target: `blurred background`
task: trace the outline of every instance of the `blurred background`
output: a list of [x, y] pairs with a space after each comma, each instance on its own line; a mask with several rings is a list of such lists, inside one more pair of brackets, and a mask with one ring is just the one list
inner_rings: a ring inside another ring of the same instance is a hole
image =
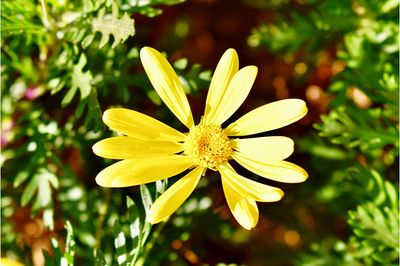
[[[1, 2], [1, 255], [25, 265], [332, 265], [397, 265], [399, 258], [398, 160], [399, 2], [395, 0], [199, 0], [185, 1], [173, 0], [69, 1], [55, 0], [27, 1], [15, 0]], [[288, 160], [305, 168], [311, 177], [302, 184], [284, 184], [260, 178], [240, 168], [239, 173], [258, 181], [280, 187], [285, 191], [285, 197], [277, 203], [259, 203], [260, 217], [257, 227], [249, 231], [240, 227], [231, 215], [224, 198], [219, 176], [208, 171], [193, 194], [168, 222], [151, 227], [144, 219], [149, 204], [178, 178], [139, 187], [111, 189], [101, 188], [93, 181], [98, 172], [115, 161], [96, 157], [90, 148], [94, 143], [113, 134], [101, 121], [102, 112], [112, 106], [120, 106], [142, 112], [165, 122], [179, 130], [183, 128], [154, 91], [141, 66], [138, 53], [142, 46], [150, 46], [165, 53], [177, 72], [187, 93], [195, 119], [202, 115], [210, 78], [223, 52], [234, 47], [239, 54], [240, 66], [256, 65], [259, 69], [257, 78], [248, 98], [227, 124], [256, 107], [279, 99], [298, 98], [305, 100], [309, 109], [307, 116], [294, 124], [267, 134], [288, 136], [295, 140], [295, 152]]]

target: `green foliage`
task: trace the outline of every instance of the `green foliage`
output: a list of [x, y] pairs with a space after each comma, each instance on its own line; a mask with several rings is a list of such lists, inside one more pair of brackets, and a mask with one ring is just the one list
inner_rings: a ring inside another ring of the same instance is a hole
[[359, 245], [359, 249], [364, 251], [362, 259], [370, 256], [374, 262], [385, 264], [394, 264], [398, 259], [398, 253], [400, 249], [398, 238], [400, 221], [399, 210], [399, 196], [397, 188], [378, 174], [378, 172], [360, 167], [354, 170], [358, 178], [363, 180], [360, 185], [365, 185], [363, 190], [360, 189], [357, 195], [364, 196], [365, 199], [362, 204], [358, 205], [356, 210], [349, 212], [348, 222], [355, 236], [355, 242]]
[[[319, 58], [314, 56], [315, 51], [331, 48], [336, 50], [336, 60], [342, 60], [345, 66], [344, 70], [332, 77], [328, 90], [332, 98], [328, 106], [327, 114], [321, 116], [321, 122], [314, 125], [322, 138], [306, 136], [299, 142], [301, 150], [315, 157], [316, 173], [329, 177], [315, 195], [318, 200], [329, 206], [332, 211], [339, 213], [348, 212], [347, 223], [351, 233], [347, 241], [327, 237], [319, 243], [311, 245], [309, 254], [302, 254], [297, 264], [302, 265], [393, 265], [398, 261], [399, 255], [398, 229], [399, 227], [398, 194], [392, 170], [396, 165], [399, 146], [398, 106], [399, 69], [398, 58], [399, 54], [398, 1], [302, 1], [304, 5], [301, 11], [283, 12], [289, 6], [289, 1], [281, 1], [272, 8], [282, 11], [276, 22], [261, 25], [254, 30], [248, 41], [250, 46], [265, 47], [270, 51], [283, 53], [283, 57], [303, 51], [300, 60], [304, 60], [313, 67]], [[258, 1], [258, 5], [271, 9], [271, 5]], [[360, 166], [357, 161], [363, 162], [364, 166]], [[330, 169], [335, 164], [335, 170]]]
[[[141, 259], [142, 263], [145, 255], [146, 256], [145, 246], [151, 231], [152, 225], [144, 219], [141, 218], [138, 206], [128, 195], [126, 198], [126, 204], [128, 211], [128, 215], [127, 224], [120, 224], [119, 218], [114, 221], [112, 232], [114, 239], [115, 254], [113, 261], [116, 263], [111, 263], [111, 265], [123, 265], [128, 266], [137, 265], [141, 263], [138, 259]], [[153, 201], [150, 191], [145, 185], [141, 185], [140, 188], [142, 201], [145, 213], [147, 213]], [[107, 265], [103, 252], [99, 248], [96, 251], [96, 261], [97, 265]], [[153, 238], [153, 241], [158, 238]]]
[[396, 125], [392, 123], [384, 113], [383, 113], [381, 108], [373, 108], [366, 110], [360, 109], [353, 106], [339, 106], [328, 114], [321, 117], [322, 123], [315, 126], [320, 132], [320, 136], [329, 138], [332, 143], [344, 145], [349, 149], [359, 147], [363, 153], [372, 154], [381, 151], [388, 145], [394, 145], [394, 149], [391, 149], [391, 154], [392, 159], [398, 155], [398, 131]]
[[[121, 19], [118, 18], [118, 9], [117, 5], [114, 1], [112, 4], [112, 14], [105, 14], [105, 8], [100, 9], [98, 17], [93, 19], [92, 24], [92, 28], [93, 32], [100, 32], [102, 36], [100, 41], [99, 48], [102, 48], [108, 41], [111, 34], [115, 38], [111, 48], [114, 48], [120, 43], [125, 41], [129, 36], [133, 36], [135, 34], [134, 21], [130, 19], [126, 11]], [[87, 35], [83, 41], [83, 47], [87, 46], [88, 40], [93, 39], [93, 35]]]
[[399, 229], [399, 197], [398, 190], [388, 181], [383, 178], [378, 172], [359, 166], [355, 168], [349, 169], [348, 176], [355, 184], [355, 189], [351, 191], [360, 203], [355, 210], [349, 211], [348, 223], [353, 233], [347, 244], [340, 240], [329, 239], [320, 244], [314, 243], [311, 247], [312, 253], [302, 255], [299, 261], [299, 265], [333, 265], [337, 264], [346, 265], [394, 265], [398, 261], [399, 245], [398, 239]]
[[[275, 52], [286, 51], [293, 52], [302, 49], [316, 50], [322, 46], [329, 44], [336, 37], [352, 28], [359, 20], [352, 11], [351, 5], [353, 1], [342, 1], [328, 0], [315, 3], [317, 1], [309, 1], [307, 10], [310, 10], [305, 14], [294, 12], [287, 13], [281, 12], [278, 14], [283, 14], [276, 23], [267, 24], [263, 24], [253, 30], [251, 35], [248, 40], [249, 45], [254, 47], [261, 46], [266, 46], [270, 51]], [[274, 6], [280, 11], [287, 10], [289, 2]]]

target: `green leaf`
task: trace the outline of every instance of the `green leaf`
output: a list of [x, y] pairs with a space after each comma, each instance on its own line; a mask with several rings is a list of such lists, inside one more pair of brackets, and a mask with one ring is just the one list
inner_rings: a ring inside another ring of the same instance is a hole
[[104, 14], [106, 9], [102, 9], [99, 14], [99, 16], [92, 21], [92, 30], [95, 32], [100, 32], [102, 35], [99, 46], [100, 49], [107, 43], [111, 35], [115, 38], [111, 48], [115, 48], [119, 43], [126, 41], [129, 36], [133, 36], [135, 33], [134, 22], [133, 18], [132, 20], [126, 12], [120, 20], [118, 17], [118, 7], [116, 3], [112, 1], [112, 14]]
[[146, 214], [148, 213], [153, 202], [150, 191], [149, 190], [146, 185], [140, 185], [140, 190], [142, 202], [145, 210]]
[[125, 235], [122, 229], [118, 220], [117, 219], [114, 223], [113, 231], [114, 239], [114, 245], [116, 249], [117, 261], [118, 265], [124, 265], [127, 263], [126, 244], [126, 240]]
[[79, 88], [81, 95], [81, 100], [85, 99], [90, 93], [91, 89], [91, 83], [92, 79], [93, 79], [91, 74], [90, 71], [83, 72], [83, 68], [84, 68], [87, 62], [86, 54], [82, 53], [81, 54], [78, 64], [73, 67], [72, 78], [72, 87], [75, 88]]
[[79, 103], [75, 111], [75, 117], [80, 118], [84, 112], [84, 110], [88, 110], [87, 111], [84, 122], [84, 126], [88, 128], [93, 130], [94, 132], [98, 132], [99, 130], [104, 128], [104, 125], [101, 118], [102, 116], [102, 111], [100, 105], [98, 101], [97, 92], [96, 90], [93, 86], [89, 96], [85, 99], [79, 102]]
[[69, 104], [70, 104], [76, 93], [79, 88], [81, 96], [81, 101], [87, 98], [91, 92], [92, 88], [91, 83], [93, 79], [91, 72], [89, 71], [84, 72], [83, 69], [87, 63], [87, 59], [85, 53], [81, 53], [78, 63], [72, 67], [71, 78], [71, 86], [66, 94], [63, 99], [61, 104], [63, 108]]
[[48, 227], [52, 230], [53, 228], [53, 214], [51, 196], [52, 198], [52, 191], [51, 187], [58, 189], [58, 180], [56, 176], [48, 170], [44, 168], [39, 168], [30, 181], [26, 187], [22, 195], [21, 200], [21, 205], [26, 206], [32, 199], [36, 192], [37, 193], [36, 198], [33, 204], [33, 212], [37, 212], [39, 209], [44, 208], [45, 210], [43, 213], [44, 225]]
[[72, 266], [74, 265], [75, 249], [75, 245], [74, 234], [72, 226], [68, 220], [65, 225], [67, 232], [66, 244], [65, 253], [63, 257], [63, 259], [65, 259], [68, 266]]
[[140, 185], [140, 189], [142, 201], [144, 208], [146, 216], [146, 218], [142, 231], [142, 243], [143, 245], [146, 241], [150, 233], [152, 225], [147, 221], [147, 219], [148, 213], [153, 202], [150, 192], [146, 185]]
[[140, 235], [141, 225], [138, 208], [137, 207], [134, 201], [133, 201], [128, 195], [126, 199], [127, 201], [129, 219], [130, 238], [131, 237], [133, 241], [134, 250], [135, 248], [136, 250], [139, 243], [139, 239]]
[[375, 258], [382, 260], [385, 256], [386, 262], [390, 262], [396, 259], [399, 248], [398, 236], [399, 232], [399, 214], [398, 209], [393, 210], [385, 207], [383, 208], [376, 205], [372, 202], [368, 202], [357, 207], [356, 211], [349, 212], [349, 223], [352, 227], [355, 234], [360, 240], [360, 243], [365, 246], [374, 250]]
[[131, 264], [134, 265], [141, 251], [142, 247], [142, 240], [141, 223], [139, 213], [139, 211], [134, 201], [128, 196], [127, 197], [127, 203], [129, 219], [129, 228], [130, 236], [132, 240], [132, 245], [133, 247], [131, 252], [130, 253], [131, 258], [132, 256]]
[[174, 68], [181, 70], [183, 70], [187, 67], [188, 63], [188, 59], [186, 58], [181, 58], [179, 59], [173, 64]]
[[31, 200], [34, 195], [36, 190], [37, 190], [37, 181], [36, 177], [33, 177], [25, 188], [23, 193], [21, 197], [21, 204], [22, 206], [26, 206], [30, 200]]
[[13, 181], [13, 186], [14, 188], [19, 187], [21, 183], [22, 183], [28, 178], [31, 173], [32, 167], [28, 167], [33, 165], [32, 164], [31, 162], [25, 169], [19, 172], [15, 178], [14, 183]]
[[168, 179], [163, 179], [165, 180], [157, 180], [156, 183], [156, 197], [157, 197], [165, 192], [165, 191], [168, 187]]

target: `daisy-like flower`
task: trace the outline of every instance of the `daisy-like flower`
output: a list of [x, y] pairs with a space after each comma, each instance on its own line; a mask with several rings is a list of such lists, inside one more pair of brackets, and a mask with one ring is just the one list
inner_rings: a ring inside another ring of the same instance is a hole
[[305, 102], [299, 99], [286, 99], [264, 105], [249, 112], [225, 128], [220, 127], [241, 105], [249, 93], [257, 74], [257, 66], [247, 66], [239, 70], [238, 56], [234, 49], [228, 49], [221, 58], [213, 75], [206, 101], [204, 115], [199, 124], [195, 125], [187, 98], [177, 75], [164, 56], [151, 47], [143, 47], [140, 52], [140, 57], [145, 70], [154, 88], [162, 100], [173, 113], [188, 129], [187, 133], [182, 133], [157, 120], [139, 112], [122, 108], [112, 108], [104, 112], [103, 121], [110, 128], [124, 135], [101, 140], [93, 146], [94, 153], [100, 157], [122, 160], [102, 170], [96, 177], [97, 184], [106, 187], [128, 187], [153, 182], [171, 177], [188, 170], [188, 173], [173, 184], [152, 205], [147, 219], [154, 225], [172, 214], [190, 195], [207, 169], [220, 172], [224, 194], [231, 212], [241, 226], [249, 230], [257, 224], [259, 214], [256, 202], [278, 202], [284, 194], [281, 189], [254, 181], [240, 175], [232, 168], [229, 161], [234, 160], [253, 173], [272, 180], [288, 183], [303, 182], [308, 176], [307, 172], [300, 167], [284, 160], [293, 152], [293, 141], [289, 138], [280, 136], [252, 137], [248, 136], [283, 127], [300, 119], [308, 112]]

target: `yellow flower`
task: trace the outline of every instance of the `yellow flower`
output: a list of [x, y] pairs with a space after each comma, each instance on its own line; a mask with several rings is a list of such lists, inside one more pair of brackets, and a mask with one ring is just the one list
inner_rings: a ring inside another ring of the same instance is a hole
[[228, 49], [220, 59], [212, 79], [207, 97], [204, 115], [199, 124], [195, 125], [187, 98], [178, 77], [169, 63], [157, 50], [145, 46], [140, 52], [140, 57], [145, 70], [154, 88], [162, 100], [174, 114], [188, 129], [188, 133], [182, 133], [153, 118], [135, 111], [122, 108], [113, 108], [104, 112], [103, 122], [112, 129], [127, 136], [113, 137], [100, 141], [93, 146], [94, 153], [101, 157], [122, 160], [102, 170], [96, 177], [97, 184], [106, 187], [125, 187], [148, 183], [174, 176], [189, 169], [188, 173], [177, 181], [157, 199], [151, 207], [148, 219], [152, 224], [157, 223], [169, 216], [188, 198], [207, 169], [220, 171], [223, 189], [230, 210], [240, 225], [249, 230], [257, 224], [259, 214], [256, 202], [272, 202], [280, 200], [284, 194], [281, 189], [256, 182], [239, 175], [228, 162], [233, 159], [245, 168], [260, 176], [280, 182], [295, 183], [304, 181], [308, 176], [307, 172], [300, 167], [284, 160], [293, 152], [293, 142], [290, 138], [278, 136], [258, 137], [242, 137], [280, 128], [301, 119], [308, 111], [304, 101], [297, 99], [286, 99], [261, 106], [243, 116], [225, 128], [220, 127], [243, 103], [253, 85], [257, 72], [257, 66], [247, 66], [239, 70], [238, 56], [234, 49]]
[[23, 266], [23, 264], [22, 264], [17, 261], [7, 258], [0, 258], [0, 266]]

